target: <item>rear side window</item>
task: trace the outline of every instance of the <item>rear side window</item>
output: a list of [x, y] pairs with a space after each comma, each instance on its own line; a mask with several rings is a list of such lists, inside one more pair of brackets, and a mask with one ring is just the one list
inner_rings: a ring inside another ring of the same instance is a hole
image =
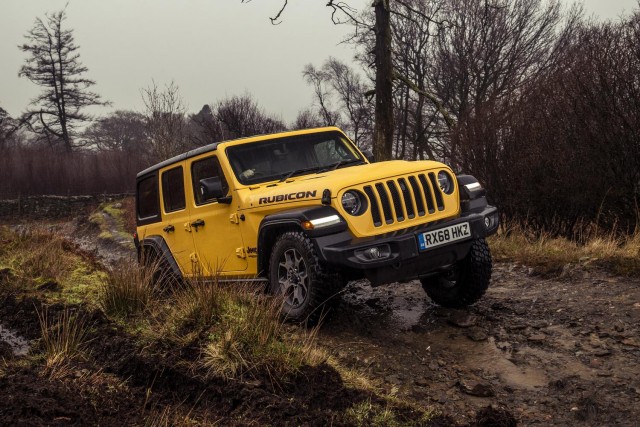
[[138, 181], [137, 188], [137, 211], [139, 223], [142, 222], [147, 223], [157, 219], [159, 220], [159, 199], [157, 181], [157, 175], [153, 174]]
[[163, 173], [161, 178], [162, 184], [163, 201], [165, 212], [172, 212], [184, 209], [186, 205], [183, 177], [183, 168], [180, 166]]
[[216, 177], [220, 178], [225, 193], [228, 192], [228, 185], [220, 166], [218, 159], [214, 156], [194, 162], [192, 165], [192, 173], [193, 183], [192, 181], [196, 204], [200, 205], [213, 202], [215, 199], [205, 199], [199, 191], [198, 191], [200, 180]]

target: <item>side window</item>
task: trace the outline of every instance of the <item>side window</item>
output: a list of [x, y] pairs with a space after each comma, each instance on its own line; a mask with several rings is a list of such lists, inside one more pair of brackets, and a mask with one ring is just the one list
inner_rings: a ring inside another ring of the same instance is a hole
[[159, 204], [157, 180], [157, 175], [155, 174], [144, 178], [137, 183], [137, 212], [139, 220], [152, 219], [155, 217], [159, 217]]
[[220, 165], [217, 157], [212, 156], [193, 163], [191, 168], [192, 176], [192, 182], [196, 205], [200, 205], [213, 202], [216, 199], [206, 199], [200, 191], [200, 181], [212, 178], [219, 178], [224, 192], [227, 193], [229, 188], [223, 173], [222, 173]]
[[184, 209], [186, 207], [183, 177], [183, 168], [180, 166], [167, 171], [161, 175], [163, 200], [165, 212], [172, 212]]

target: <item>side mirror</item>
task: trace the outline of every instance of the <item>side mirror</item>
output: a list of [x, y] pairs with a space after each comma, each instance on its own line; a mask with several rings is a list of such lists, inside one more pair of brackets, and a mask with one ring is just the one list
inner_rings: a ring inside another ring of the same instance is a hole
[[219, 203], [230, 203], [232, 197], [226, 197], [226, 192], [222, 185], [222, 181], [219, 177], [216, 176], [200, 180], [198, 190], [199, 188], [200, 196], [202, 201], [210, 201], [214, 199], [217, 199]]
[[375, 158], [373, 154], [372, 150], [364, 150], [363, 153], [364, 155], [370, 163], [374, 163], [375, 162]]

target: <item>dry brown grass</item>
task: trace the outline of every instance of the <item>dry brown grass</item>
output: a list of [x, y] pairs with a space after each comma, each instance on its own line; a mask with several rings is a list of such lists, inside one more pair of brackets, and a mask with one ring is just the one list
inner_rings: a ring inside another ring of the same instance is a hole
[[615, 232], [602, 232], [592, 227], [584, 233], [580, 241], [559, 237], [554, 237], [544, 232], [534, 233], [517, 225], [509, 225], [489, 240], [494, 256], [497, 260], [513, 261], [527, 265], [538, 267], [549, 273], [560, 272], [568, 264], [578, 264], [602, 267], [616, 274], [628, 276], [635, 276], [640, 275], [640, 232], [630, 235], [620, 235]]
[[77, 264], [77, 258], [70, 250], [69, 243], [59, 236], [54, 234], [41, 231], [33, 231], [25, 230], [14, 233], [4, 226], [0, 232], [2, 263], [13, 269], [21, 277], [39, 281], [49, 279], [56, 280], [71, 273]]
[[122, 318], [132, 315], [143, 313], [147, 308], [151, 304], [154, 292], [156, 276], [156, 265], [145, 267], [141, 267], [135, 262], [128, 260], [120, 263], [115, 267], [110, 270], [100, 285], [100, 290], [98, 296], [98, 305], [107, 315]]
[[51, 376], [64, 376], [69, 362], [75, 358], [82, 356], [82, 352], [85, 341], [88, 328], [84, 320], [80, 319], [68, 309], [63, 310], [55, 321], [50, 320], [46, 308], [43, 312], [38, 312], [38, 316], [41, 330], [41, 340], [44, 352], [45, 360], [45, 367]]
[[201, 365], [206, 371], [208, 375], [222, 377], [227, 379], [266, 374], [274, 381], [295, 372], [303, 365], [317, 365], [326, 359], [325, 355], [316, 345], [317, 329], [303, 330], [285, 324], [281, 316], [281, 300], [264, 295], [262, 290], [249, 283], [222, 284], [214, 278], [208, 281], [199, 278], [187, 282], [186, 287], [174, 294], [174, 308], [168, 317], [177, 334], [183, 334], [187, 331], [201, 335], [203, 331], [209, 338], [203, 343]]

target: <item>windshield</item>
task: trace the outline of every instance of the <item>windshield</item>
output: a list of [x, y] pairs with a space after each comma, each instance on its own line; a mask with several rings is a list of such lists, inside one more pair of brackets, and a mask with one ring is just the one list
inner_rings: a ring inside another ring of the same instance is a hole
[[226, 149], [228, 159], [237, 178], [242, 184], [247, 185], [276, 180], [282, 180], [292, 176], [308, 173], [319, 172], [364, 162], [362, 156], [352, 144], [339, 132], [332, 131], [319, 133], [293, 136], [233, 146]]

